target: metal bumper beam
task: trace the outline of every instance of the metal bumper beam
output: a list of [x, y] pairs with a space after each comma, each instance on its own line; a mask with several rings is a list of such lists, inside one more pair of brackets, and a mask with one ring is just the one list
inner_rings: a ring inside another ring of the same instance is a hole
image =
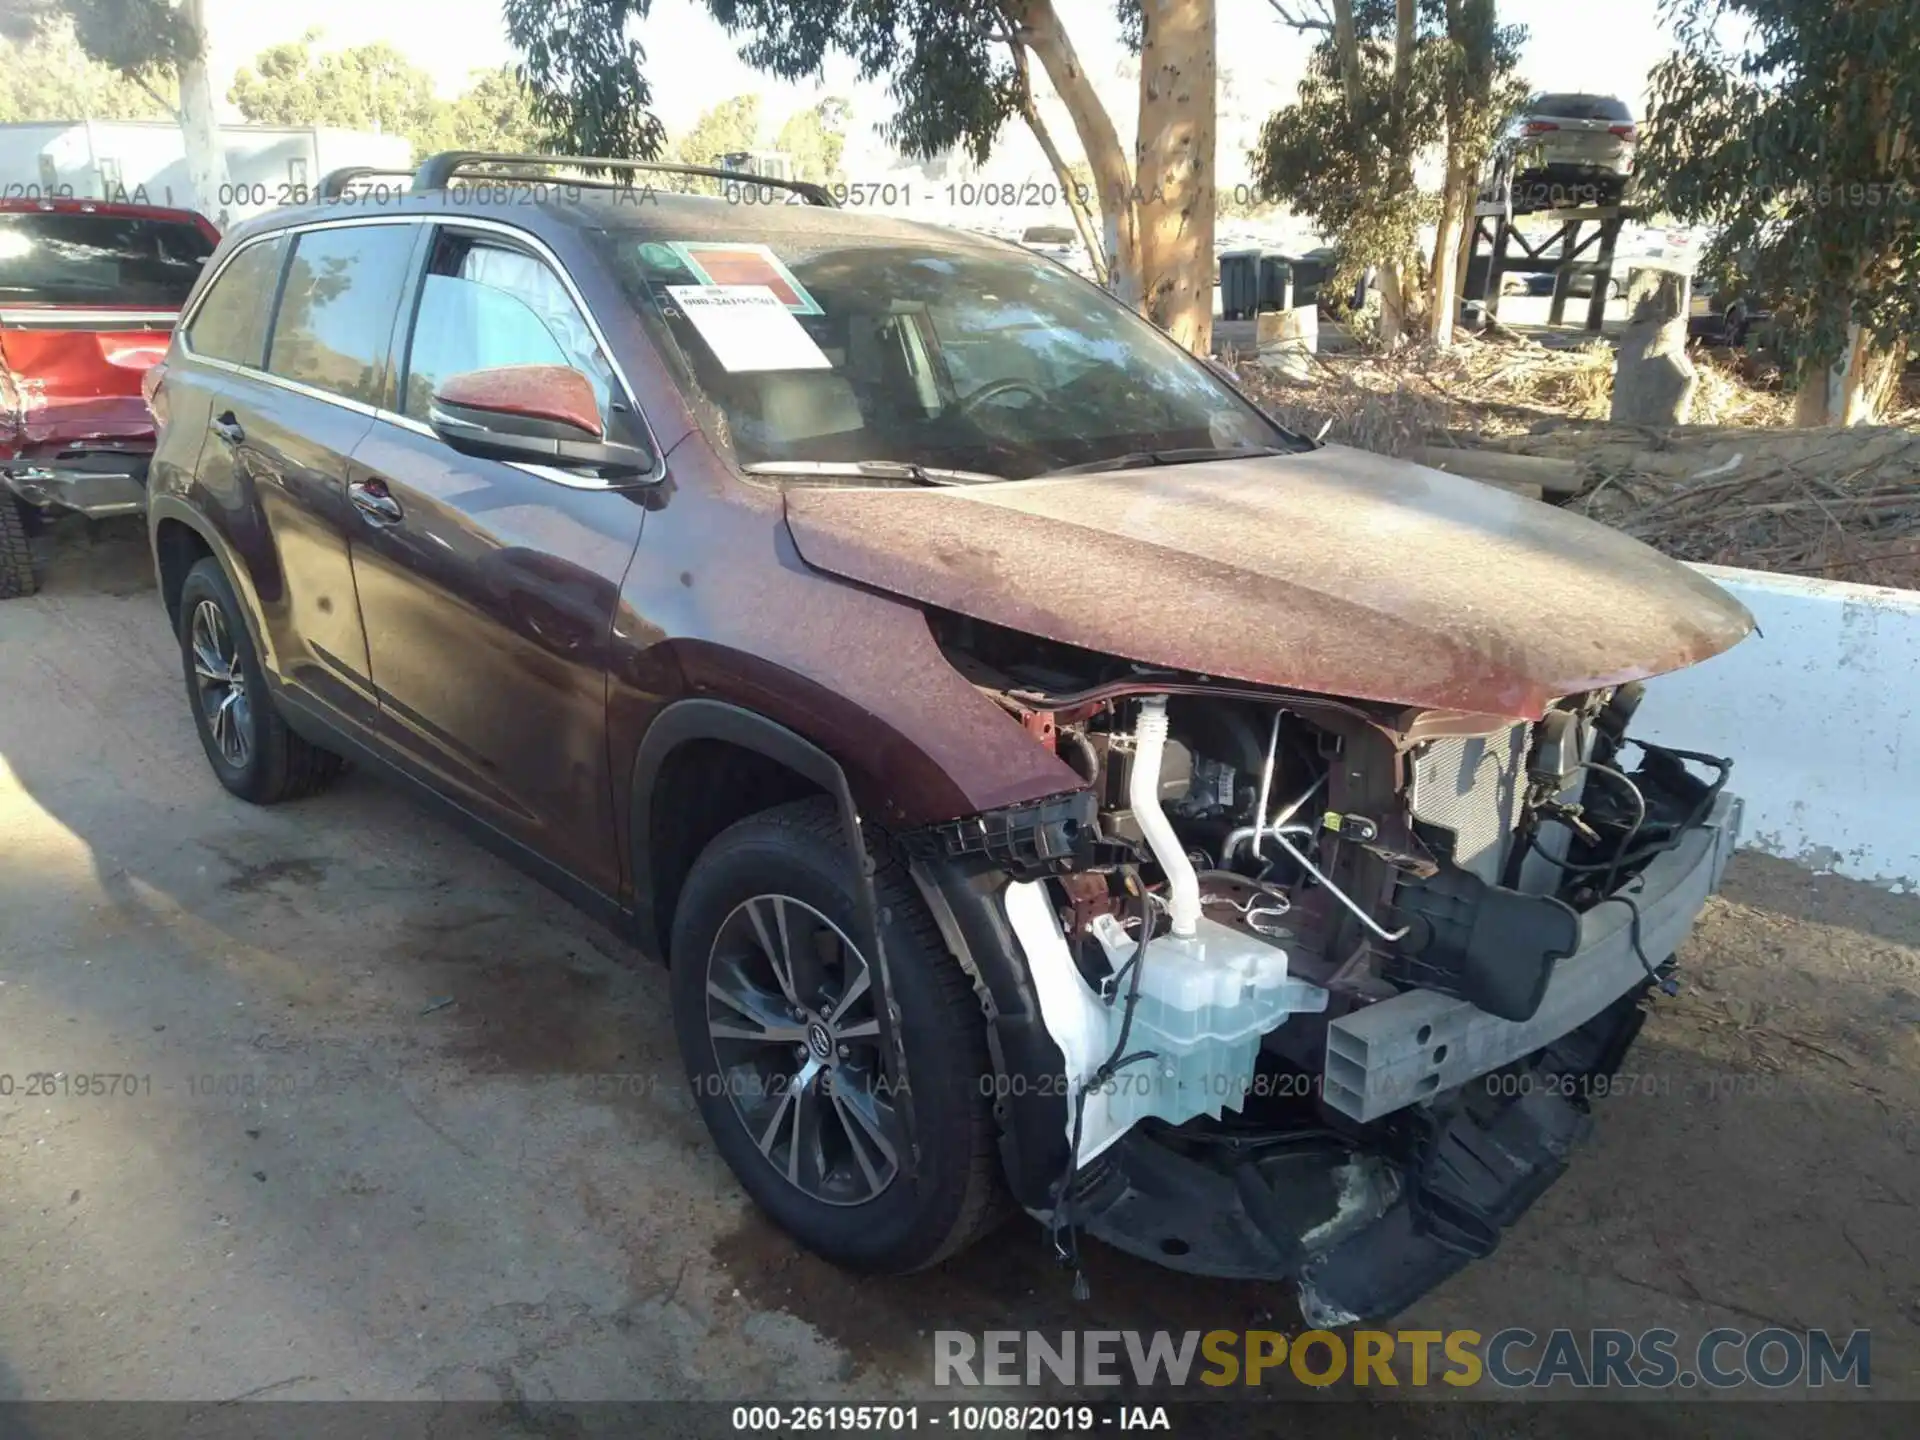
[[[1410, 991], [1344, 1016], [1329, 1025], [1322, 1094], [1328, 1106], [1364, 1124], [1522, 1059], [1582, 1025], [1648, 977], [1632, 942], [1633, 914], [1626, 904], [1609, 899], [1581, 915], [1579, 948], [1557, 963], [1538, 1011], [1526, 1021], [1510, 1021], [1489, 1014], [1466, 1001], [1423, 989]], [[1639, 910], [1641, 948], [1657, 964], [1673, 954], [1685, 939], [1708, 896], [1717, 889], [1737, 841], [1742, 802], [1723, 793], [1706, 821], [1668, 852], [1653, 859], [1639, 878], [1617, 893], [1631, 898]]]

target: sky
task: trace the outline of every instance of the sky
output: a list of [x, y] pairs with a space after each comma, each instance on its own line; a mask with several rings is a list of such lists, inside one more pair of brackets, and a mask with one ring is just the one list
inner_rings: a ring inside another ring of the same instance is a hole
[[[216, 92], [223, 96], [234, 72], [263, 49], [320, 27], [326, 49], [386, 40], [431, 74], [441, 95], [458, 94], [473, 70], [514, 62], [497, 0], [276, 0], [206, 0]], [[786, 85], [741, 64], [733, 43], [698, 0], [656, 0], [637, 34], [646, 51], [656, 111], [671, 133], [684, 132], [706, 107], [732, 95], [759, 90], [772, 125], [824, 93], [850, 96], [857, 130], [848, 161], [878, 145], [867, 137], [891, 108], [882, 85], [856, 86], [850, 66], [837, 58], [830, 63], [823, 87]], [[1643, 113], [1647, 72], [1669, 48], [1657, 16], [1658, 0], [1501, 0], [1501, 20], [1529, 27], [1521, 72], [1539, 90], [1573, 89], [1617, 94]], [[1217, 0], [1222, 64], [1231, 73], [1240, 108], [1262, 115], [1290, 97], [1311, 41], [1281, 25], [1266, 0]], [[1112, 18], [1112, 0], [1055, 0], [1089, 74], [1117, 97], [1122, 89], [1113, 83], [1124, 56]], [[1238, 168], [1222, 150], [1222, 170]], [[1125, 107], [1111, 102], [1117, 124]], [[1223, 133], [1223, 148], [1236, 139]]]

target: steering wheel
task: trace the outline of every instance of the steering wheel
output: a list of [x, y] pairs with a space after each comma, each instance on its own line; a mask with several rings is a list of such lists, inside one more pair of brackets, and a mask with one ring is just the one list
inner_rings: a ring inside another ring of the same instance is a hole
[[989, 382], [962, 400], [956, 405], [955, 414], [969, 417], [975, 409], [982, 405], [1009, 393], [1022, 392], [1044, 404], [1047, 397], [1034, 385], [1015, 376]]

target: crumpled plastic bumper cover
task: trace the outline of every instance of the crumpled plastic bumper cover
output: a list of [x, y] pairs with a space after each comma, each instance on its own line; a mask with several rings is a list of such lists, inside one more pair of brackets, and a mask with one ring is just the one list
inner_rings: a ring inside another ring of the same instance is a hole
[[1573, 1149], [1591, 1128], [1579, 1078], [1613, 1074], [1644, 1017], [1637, 993], [1628, 995], [1551, 1049], [1537, 1073], [1555, 1076], [1552, 1082], [1468, 1091], [1442, 1113], [1421, 1112], [1421, 1122], [1374, 1152], [1332, 1134], [1235, 1154], [1177, 1149], [1179, 1139], [1132, 1131], [1096, 1162], [1076, 1191], [1075, 1218], [1086, 1232], [1124, 1251], [1180, 1271], [1217, 1277], [1296, 1282], [1301, 1311], [1310, 1325], [1326, 1328], [1389, 1318], [1472, 1261], [1492, 1253], [1504, 1232], [1563, 1174]]
[[26, 503], [44, 509], [70, 510], [94, 518], [144, 513], [146, 505], [146, 475], [151, 456], [138, 452], [102, 451], [50, 459], [20, 458], [0, 462], [0, 482]]
[[[1129, 1133], [1083, 1176], [1075, 1195], [1074, 1216], [1088, 1233], [1122, 1250], [1180, 1271], [1226, 1278], [1293, 1280], [1307, 1322], [1326, 1328], [1392, 1317], [1467, 1264], [1494, 1251], [1503, 1233], [1558, 1179], [1592, 1123], [1582, 1082], [1615, 1074], [1645, 1017], [1641, 999], [1652, 983], [1631, 944], [1631, 916], [1625, 905], [1607, 904], [1583, 915], [1583, 945], [1564, 962], [1533, 1021], [1500, 1021], [1456, 1000], [1413, 992], [1362, 1013], [1375, 1013], [1410, 999], [1433, 1006], [1411, 1024], [1444, 1023], [1464, 1054], [1458, 1070], [1430, 1055], [1392, 1075], [1439, 1073], [1440, 1082], [1414, 1099], [1436, 1103], [1385, 1106], [1386, 1121], [1367, 1132], [1380, 1143], [1323, 1132], [1289, 1143], [1245, 1148], [1184, 1145], [1178, 1133]], [[1641, 946], [1657, 966], [1670, 957], [1719, 883], [1737, 839], [1741, 802], [1723, 794], [1705, 823], [1647, 869], [1632, 893], [1641, 912]], [[1527, 1061], [1514, 1086], [1461, 1086], [1480, 1074]]]
[[[1633, 942], [1634, 910], [1612, 899], [1581, 914], [1578, 949], [1556, 964], [1543, 999], [1531, 1018], [1517, 1022], [1488, 1014], [1467, 1001], [1427, 990], [1412, 990], [1341, 1017], [1329, 1024], [1321, 1097], [1330, 1108], [1365, 1124], [1514, 1062], [1574, 1030], [1648, 978]], [[1615, 894], [1630, 898], [1639, 915], [1640, 948], [1656, 965], [1672, 955], [1684, 941], [1708, 896], [1717, 889], [1737, 842], [1742, 807], [1738, 796], [1721, 794], [1705, 821]]]

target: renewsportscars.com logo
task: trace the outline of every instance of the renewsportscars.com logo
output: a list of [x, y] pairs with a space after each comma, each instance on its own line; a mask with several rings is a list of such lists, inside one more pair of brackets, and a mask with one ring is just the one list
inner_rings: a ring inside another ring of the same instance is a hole
[[1076, 1387], [1298, 1384], [1384, 1388], [1434, 1383], [1466, 1388], [1485, 1381], [1508, 1389], [1641, 1389], [1756, 1386], [1770, 1391], [1795, 1386], [1870, 1385], [1870, 1332], [1713, 1329], [1688, 1346], [1672, 1329], [1555, 1329], [1543, 1334], [1513, 1326], [1487, 1335], [1472, 1330], [1310, 1331], [1291, 1337], [1277, 1331], [1199, 1331], [934, 1332], [934, 1383], [938, 1386], [1037, 1386], [1049, 1381]]

